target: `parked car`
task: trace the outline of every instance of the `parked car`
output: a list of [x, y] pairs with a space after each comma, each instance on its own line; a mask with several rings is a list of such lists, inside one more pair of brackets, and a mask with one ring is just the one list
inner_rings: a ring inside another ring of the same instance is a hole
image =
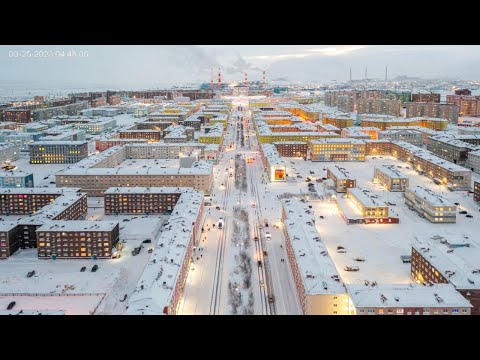
[[148, 251], [148, 253], [152, 253], [153, 252], [153, 248], [149, 248]]
[[467, 213], [467, 211], [463, 210], [458, 212], [460, 213], [458, 214], [462, 214], [466, 215]]
[[7, 310], [12, 310], [13, 308], [16, 304], [15, 300], [14, 302], [13, 300], [12, 303], [11, 301], [7, 307]]
[[91, 272], [96, 272], [98, 269], [98, 265], [96, 264], [92, 267]]
[[361, 257], [354, 257], [353, 260], [359, 262], [365, 262], [365, 258]]
[[80, 272], [85, 272], [86, 270], [86, 266], [83, 266], [80, 270]]
[[467, 214], [466, 217], [469, 218], [473, 218], [473, 216], [469, 214]]
[[27, 278], [30, 278], [35, 275], [35, 271], [33, 270], [27, 273]]
[[264, 285], [264, 281], [262, 280], [260, 280], [260, 286], [263, 287]]
[[342, 246], [337, 246], [337, 253], [346, 253], [346, 249]]
[[222, 209], [218, 206], [216, 206], [216, 210], [220, 210]]
[[269, 303], [273, 303], [274, 301], [274, 296], [273, 295], [269, 295], [268, 297], [268, 301]]
[[359, 271], [359, 267], [357, 266], [345, 266], [344, 269], [346, 271], [352, 272]]
[[267, 231], [265, 235], [267, 237], [265, 238], [271, 239], [271, 234]]
[[123, 219], [123, 222], [129, 222], [131, 220], [127, 219]]
[[151, 243], [152, 242], [151, 239], [147, 239], [142, 242], [143, 243]]
[[324, 216], [320, 215], [319, 217], [320, 219], [324, 219]]
[[259, 241], [259, 239], [256, 235], [254, 238], [254, 241]]

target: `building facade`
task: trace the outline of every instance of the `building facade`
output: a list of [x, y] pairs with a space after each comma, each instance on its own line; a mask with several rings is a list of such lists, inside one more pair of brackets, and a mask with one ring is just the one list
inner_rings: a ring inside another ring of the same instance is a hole
[[273, 144], [281, 157], [306, 157], [308, 152], [308, 144], [305, 142], [274, 142]]
[[462, 95], [447, 95], [446, 99], [447, 103], [452, 103], [457, 105], [459, 109], [459, 116], [467, 116], [475, 117], [480, 116], [480, 96]]
[[348, 171], [341, 167], [337, 166], [331, 166], [327, 168], [327, 178], [333, 181], [336, 192], [342, 193], [346, 193], [348, 188], [356, 188], [356, 180]]
[[444, 118], [448, 120], [451, 124], [452, 123], [456, 124], [458, 122], [459, 112], [459, 108], [457, 104], [451, 103], [441, 103], [419, 102], [413, 102], [409, 103], [405, 103], [406, 111], [406, 118], [419, 117]]
[[311, 141], [309, 149], [310, 159], [314, 161], [365, 161], [365, 142], [354, 139], [324, 139]]
[[412, 210], [416, 211], [423, 217], [433, 223], [456, 223], [456, 205], [447, 200], [431, 190], [417, 186], [412, 187], [408, 187], [404, 193], [406, 205]]
[[412, 95], [412, 102], [440, 103], [441, 98], [441, 94], [437, 93], [415, 93], [413, 94]]
[[30, 145], [30, 164], [61, 164], [76, 163], [83, 159], [88, 157], [88, 141], [46, 141], [44, 142], [35, 142]]
[[357, 106], [356, 110], [358, 114], [383, 114], [395, 116], [400, 116], [401, 112], [402, 104], [400, 100], [378, 99], [364, 98], [360, 98], [357, 102]]

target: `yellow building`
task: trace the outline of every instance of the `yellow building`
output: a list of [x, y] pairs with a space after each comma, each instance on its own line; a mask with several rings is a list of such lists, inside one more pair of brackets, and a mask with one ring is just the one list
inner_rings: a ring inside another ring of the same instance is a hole
[[366, 218], [387, 218], [389, 215], [389, 208], [387, 204], [380, 200], [376, 198], [372, 198], [369, 194], [368, 190], [364, 190], [358, 187], [356, 188], [347, 188], [347, 196], [362, 214]]
[[340, 115], [324, 114], [322, 118], [322, 123], [325, 124], [329, 124], [337, 127], [338, 128], [344, 128], [353, 127], [354, 122], [354, 118], [348, 114], [344, 115]]

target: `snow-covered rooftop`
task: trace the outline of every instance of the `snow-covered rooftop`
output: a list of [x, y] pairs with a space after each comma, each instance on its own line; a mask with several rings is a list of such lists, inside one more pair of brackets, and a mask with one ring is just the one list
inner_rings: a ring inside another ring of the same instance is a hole
[[375, 196], [372, 192], [372, 195], [371, 195], [369, 190], [356, 187], [358, 188], [349, 188], [347, 189], [347, 193], [353, 195], [363, 206], [368, 207], [388, 207], [388, 205], [381, 200], [377, 198], [372, 198], [371, 196]]
[[396, 165], [381, 165], [379, 166], [375, 166], [375, 169], [377, 169], [390, 178], [405, 179], [409, 178], [408, 177], [402, 174], [395, 166]]
[[75, 146], [86, 145], [89, 143], [86, 141], [72, 141], [68, 140], [70, 141], [37, 141], [32, 143], [31, 146], [55, 146], [60, 145], [71, 146]]
[[425, 236], [417, 236], [417, 242], [412, 243], [412, 247], [418, 252], [433, 266], [451, 283], [458, 289], [480, 289], [480, 248], [478, 243], [473, 239], [464, 238], [460, 239], [451, 239], [451, 236], [446, 235], [445, 237], [439, 236], [429, 238]]
[[455, 208], [456, 206], [455, 204], [444, 198], [438, 194], [429, 189], [424, 188], [420, 186], [411, 186], [413, 187], [408, 187], [407, 190], [414, 193], [421, 198], [431, 205], [434, 206], [440, 206], [451, 207]]
[[309, 295], [332, 294], [345, 294], [346, 290], [333, 262], [315, 226], [313, 213], [306, 204], [296, 199], [290, 199], [281, 201], [287, 217], [284, 221], [286, 231], [290, 239], [305, 289], [305, 293]]
[[343, 167], [336, 165], [332, 166], [328, 166], [327, 169], [338, 179], [347, 179], [354, 180], [355, 178]]
[[104, 221], [74, 221], [70, 220], [66, 221], [60, 220], [45, 223], [40, 227], [36, 230], [37, 232], [48, 231], [56, 232], [73, 231], [111, 231], [120, 224], [118, 222]]
[[176, 193], [181, 194], [185, 192], [191, 192], [192, 190], [191, 188], [181, 187], [123, 187], [111, 187], [105, 191], [104, 194], [126, 194], [124, 193], [130, 194], [134, 194], [165, 193], [169, 194]]
[[137, 284], [135, 291], [130, 297], [126, 314], [136, 315], [145, 314], [158, 315], [163, 314], [164, 308], [170, 305], [172, 296], [177, 282], [178, 275], [184, 259], [188, 245], [192, 235], [193, 225], [196, 220], [203, 203], [204, 193], [192, 190], [181, 195], [176, 205], [157, 242], [157, 246]]
[[471, 308], [472, 306], [469, 301], [462, 296], [451, 284], [435, 284], [431, 286], [426, 286], [415, 284], [380, 284], [373, 287], [357, 284], [347, 285], [348, 292], [353, 305], [357, 308], [433, 308], [437, 307], [442, 308]]
[[[311, 143], [312, 144], [356, 144], [360, 145], [365, 143], [363, 142], [365, 141], [352, 138], [333, 138], [329, 139], [320, 139], [312, 140]], [[364, 134], [362, 133], [362, 135], [366, 135]]]
[[285, 162], [281, 157], [278, 152], [278, 151], [274, 145], [274, 144], [265, 143], [267, 144], [262, 144], [262, 151], [268, 162], [270, 166], [285, 166]]

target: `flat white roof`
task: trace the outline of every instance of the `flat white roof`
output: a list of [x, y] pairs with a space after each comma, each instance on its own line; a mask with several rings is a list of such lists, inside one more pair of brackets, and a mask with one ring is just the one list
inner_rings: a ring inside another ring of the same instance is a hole
[[204, 196], [203, 192], [193, 191], [186, 192], [181, 195], [173, 210], [172, 214], [165, 225], [150, 260], [138, 282], [134, 292], [130, 297], [126, 314], [135, 315], [145, 314], [158, 315], [162, 314], [165, 307], [170, 305], [172, 294], [176, 284], [181, 266], [184, 261], [188, 244], [192, 235], [193, 225], [196, 220], [202, 205]]
[[61, 232], [66, 231], [83, 231], [81, 230], [90, 231], [111, 231], [120, 224], [118, 222], [102, 221], [86, 221], [70, 220], [66, 221], [58, 220], [53, 221], [45, 223], [35, 231], [38, 231], [36, 232], [49, 231]]
[[373, 287], [357, 284], [347, 285], [348, 292], [353, 305], [357, 308], [459, 308], [469, 308], [473, 307], [468, 300], [463, 297], [451, 284], [435, 284], [431, 286], [427, 286], [415, 284], [380, 284]]
[[381, 166], [376, 166], [373, 168], [381, 172], [387, 176], [392, 179], [407, 179], [408, 177], [402, 174], [395, 166], [396, 165], [379, 165]]
[[34, 142], [29, 146], [55, 146], [59, 145], [70, 146], [74, 146], [87, 145], [89, 141], [72, 141], [68, 140], [70, 141], [40, 141]]
[[285, 166], [285, 162], [281, 157], [278, 152], [274, 144], [262, 144], [262, 151], [266, 158], [270, 166]]
[[332, 166], [328, 166], [327, 169], [338, 179], [344, 179], [355, 180], [355, 178], [344, 168], [340, 166], [336, 165]]
[[370, 190], [360, 188], [356, 187], [358, 188], [348, 188], [347, 191], [348, 194], [352, 194], [356, 199], [366, 207], [388, 207], [388, 205], [381, 200], [377, 198], [372, 198], [371, 195], [374, 197], [375, 193], [368, 191]]
[[299, 269], [305, 289], [306, 294], [311, 295], [334, 294], [345, 294], [346, 290], [333, 262], [314, 224], [314, 217], [307, 204], [296, 199], [280, 200], [287, 216], [284, 222], [286, 230], [289, 236], [294, 252], [295, 259], [298, 265]]
[[192, 191], [192, 188], [184, 187], [126, 187], [111, 187], [105, 191], [103, 195], [110, 194], [140, 194], [159, 193], [163, 193], [170, 194], [174, 193], [179, 194], [186, 192]]
[[456, 205], [438, 194], [429, 189], [424, 188], [420, 186], [413, 186], [408, 188], [405, 190], [415, 194], [433, 206], [443, 206], [456, 208]]
[[[360, 145], [364, 144], [364, 141], [352, 138], [333, 138], [331, 139], [319, 139], [313, 140], [312, 139], [311, 144], [353, 144]], [[363, 132], [362, 135], [364, 135]]]

